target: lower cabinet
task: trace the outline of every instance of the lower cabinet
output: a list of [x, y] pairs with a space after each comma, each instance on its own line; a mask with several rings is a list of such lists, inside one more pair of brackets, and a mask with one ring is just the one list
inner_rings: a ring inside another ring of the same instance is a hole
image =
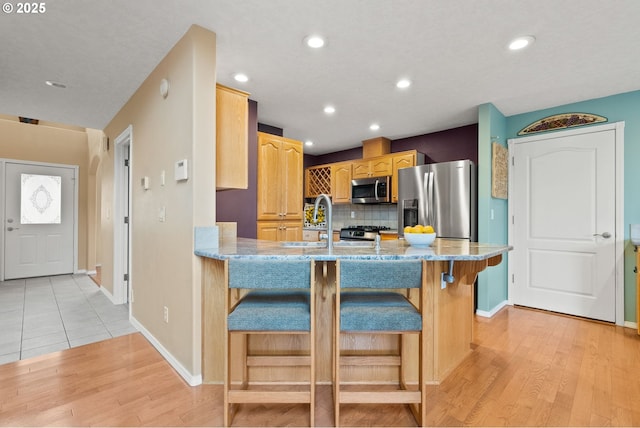
[[301, 221], [257, 221], [257, 239], [277, 241], [301, 241], [303, 233], [303, 226]]

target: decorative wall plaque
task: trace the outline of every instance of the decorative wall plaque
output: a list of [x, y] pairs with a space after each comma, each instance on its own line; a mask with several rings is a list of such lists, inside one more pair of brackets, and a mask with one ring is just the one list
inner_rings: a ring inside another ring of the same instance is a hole
[[508, 149], [493, 141], [492, 146], [492, 182], [491, 193], [494, 198], [507, 199], [508, 195]]
[[525, 135], [540, 132], [577, 126], [587, 125], [602, 122], [609, 120], [605, 117], [593, 114], [585, 113], [565, 113], [546, 117], [535, 122], [529, 125], [518, 132], [518, 135]]

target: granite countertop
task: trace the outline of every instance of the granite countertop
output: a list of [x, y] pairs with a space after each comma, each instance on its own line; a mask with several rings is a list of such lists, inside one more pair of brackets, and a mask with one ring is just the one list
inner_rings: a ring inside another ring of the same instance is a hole
[[240, 238], [235, 240], [223, 241], [218, 248], [208, 247], [206, 242], [201, 242], [195, 251], [195, 255], [220, 260], [236, 258], [275, 259], [311, 259], [319, 261], [334, 261], [338, 259], [363, 259], [384, 260], [421, 259], [437, 261], [457, 260], [462, 261], [485, 260], [509, 251], [512, 247], [501, 244], [487, 244], [458, 240], [436, 239], [432, 246], [426, 248], [412, 247], [404, 240], [391, 240], [381, 241], [379, 251], [374, 246], [366, 247], [335, 247], [331, 253], [326, 247], [284, 247], [281, 242]]

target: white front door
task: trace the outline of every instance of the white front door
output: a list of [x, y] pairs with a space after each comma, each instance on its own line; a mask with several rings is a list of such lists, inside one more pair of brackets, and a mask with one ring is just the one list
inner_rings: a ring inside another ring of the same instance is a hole
[[75, 184], [77, 168], [72, 166], [53, 166], [6, 161], [5, 170], [4, 262], [4, 279], [11, 279], [73, 273], [75, 256]]
[[616, 131], [613, 126], [591, 128], [578, 132], [570, 131], [509, 141], [512, 158], [511, 173], [512, 243], [514, 247], [512, 258], [513, 303], [526, 306], [612, 322], [616, 320]]

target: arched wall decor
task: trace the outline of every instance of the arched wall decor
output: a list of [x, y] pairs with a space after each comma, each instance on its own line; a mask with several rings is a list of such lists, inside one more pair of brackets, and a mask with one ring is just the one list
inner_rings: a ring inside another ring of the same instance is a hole
[[608, 121], [606, 117], [588, 113], [564, 113], [546, 117], [532, 123], [519, 131], [517, 135], [526, 135], [534, 133], [567, 128], [578, 126], [588, 125]]

